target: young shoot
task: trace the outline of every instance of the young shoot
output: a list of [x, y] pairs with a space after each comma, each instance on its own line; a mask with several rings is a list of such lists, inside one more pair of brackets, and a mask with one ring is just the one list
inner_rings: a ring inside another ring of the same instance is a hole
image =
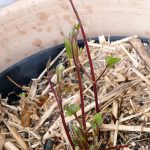
[[62, 83], [63, 77], [63, 72], [65, 69], [64, 65], [61, 63], [57, 65], [56, 70], [57, 79], [57, 83]]

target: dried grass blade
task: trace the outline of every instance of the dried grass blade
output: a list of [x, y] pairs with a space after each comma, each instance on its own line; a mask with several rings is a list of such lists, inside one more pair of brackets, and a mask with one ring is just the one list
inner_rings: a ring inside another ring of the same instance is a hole
[[29, 148], [20, 135], [15, 128], [9, 126], [7, 122], [3, 119], [2, 119], [5, 125], [6, 125], [10, 132], [16, 140], [17, 142], [23, 150], [29, 150]]

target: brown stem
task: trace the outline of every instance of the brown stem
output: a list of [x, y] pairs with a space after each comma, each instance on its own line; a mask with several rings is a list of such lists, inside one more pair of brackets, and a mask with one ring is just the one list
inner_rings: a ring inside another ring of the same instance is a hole
[[98, 113], [100, 110], [98, 104], [97, 88], [96, 83], [96, 79], [95, 78], [93, 65], [91, 57], [89, 48], [86, 37], [82, 24], [78, 13], [74, 5], [72, 0], [70, 0], [71, 5], [73, 9], [77, 19], [80, 25], [82, 34], [86, 48], [89, 61], [91, 72], [91, 74], [93, 82], [93, 90], [95, 98], [96, 112]]
[[97, 81], [102, 77], [105, 72], [107, 68], [106, 66], [103, 71], [102, 71], [100, 75], [96, 80]]
[[65, 131], [69, 141], [73, 149], [75, 149], [74, 145], [68, 130], [65, 120], [63, 108], [62, 104], [62, 100], [57, 94], [55, 90], [51, 81], [51, 79], [49, 76], [49, 81], [50, 87], [54, 95], [57, 102], [59, 108], [62, 121], [64, 128]]

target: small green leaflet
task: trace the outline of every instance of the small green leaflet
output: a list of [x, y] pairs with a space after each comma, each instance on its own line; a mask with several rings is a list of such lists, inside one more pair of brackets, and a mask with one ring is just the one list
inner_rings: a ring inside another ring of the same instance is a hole
[[77, 104], [73, 104], [66, 106], [65, 111], [65, 113], [67, 116], [71, 116], [75, 114], [80, 108], [81, 107]]
[[101, 113], [96, 113], [93, 118], [92, 127], [94, 129], [96, 129], [97, 125], [99, 127], [102, 123], [103, 122], [102, 115]]
[[69, 59], [72, 59], [72, 51], [71, 44], [70, 40], [66, 39], [65, 38], [64, 43], [66, 50], [66, 54]]
[[118, 63], [121, 59], [116, 57], [108, 56], [105, 57], [106, 66], [112, 68], [113, 68], [116, 63]]
[[19, 93], [18, 97], [19, 96], [21, 98], [26, 96], [26, 93], [25, 92]]

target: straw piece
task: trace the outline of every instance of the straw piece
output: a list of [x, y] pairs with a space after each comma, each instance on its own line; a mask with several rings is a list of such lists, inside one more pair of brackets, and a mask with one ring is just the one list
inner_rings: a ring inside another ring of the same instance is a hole
[[144, 46], [140, 39], [130, 39], [129, 43], [130, 41], [130, 43], [133, 47], [138, 53], [148, 67], [150, 70], [150, 60], [149, 62], [150, 58], [150, 54], [146, 48]]
[[126, 48], [121, 45], [120, 46], [120, 47], [127, 55], [131, 60], [136, 68], [137, 66], [138, 68], [139, 64], [135, 59], [128, 51]]
[[121, 119], [120, 118], [120, 122], [123, 122], [131, 119], [136, 117], [140, 117], [139, 116], [144, 114], [145, 113], [149, 112], [150, 111], [150, 107], [146, 109], [144, 110], [146, 111], [142, 112], [132, 115], [128, 116]]
[[133, 67], [131, 68], [134, 73], [135, 73], [144, 81], [149, 85], [150, 85], [150, 80], [146, 77], [138, 70], [135, 68]]
[[20, 130], [25, 130], [23, 131], [27, 132], [32, 135], [38, 140], [42, 139], [38, 136], [40, 135], [38, 135], [34, 132], [29, 129], [28, 127], [26, 128], [23, 127], [18, 124], [15, 123], [11, 121], [8, 121], [8, 123], [10, 126], [14, 126], [14, 127], [19, 129]]
[[36, 79], [32, 79], [32, 84], [30, 88], [29, 95], [28, 93], [28, 98], [33, 100], [36, 94], [38, 84], [38, 80]]
[[136, 35], [133, 36], [127, 37], [123, 39], [115, 41], [116, 42], [111, 42], [111, 45], [119, 45], [119, 44], [127, 42], [133, 39], [135, 39], [139, 37]]
[[117, 144], [118, 131], [119, 125], [119, 121], [117, 119], [116, 124], [116, 126], [114, 134], [114, 137], [113, 146], [116, 146]]
[[5, 119], [2, 119], [5, 125], [6, 125], [10, 132], [16, 140], [17, 142], [23, 150], [29, 150], [29, 148], [24, 141], [20, 135], [15, 128], [9, 126], [7, 122], [5, 121], [3, 120]]
[[12, 142], [8, 141], [4, 143], [4, 146], [5, 150], [18, 150], [20, 149], [16, 147]]
[[[118, 127], [119, 132], [120, 131], [130, 131], [131, 132], [132, 131], [137, 132], [141, 132], [141, 128], [143, 128], [141, 126], [137, 126], [133, 125], [135, 126], [120, 125]], [[116, 129], [116, 125], [114, 124], [115, 125], [109, 124], [102, 124], [101, 129], [103, 131], [111, 131]], [[150, 133], [150, 128], [145, 127], [144, 126], [142, 131], [145, 132]]]
[[0, 133], [0, 150], [3, 150], [3, 148], [5, 140], [5, 136], [1, 130]]

